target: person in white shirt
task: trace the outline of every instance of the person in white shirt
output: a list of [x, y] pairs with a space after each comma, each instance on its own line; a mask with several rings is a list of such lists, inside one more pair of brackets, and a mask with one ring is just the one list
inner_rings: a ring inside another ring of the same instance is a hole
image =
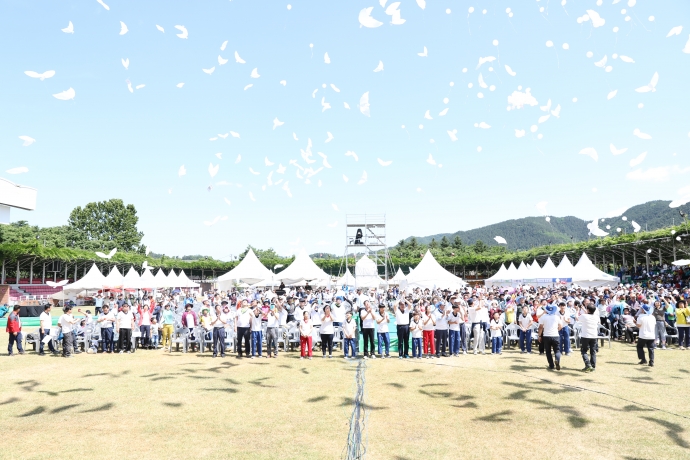
[[280, 314], [274, 303], [270, 303], [269, 310], [266, 316], [266, 327], [267, 325], [266, 334], [266, 345], [268, 358], [277, 358], [278, 354], [277, 341], [278, 343], [278, 330], [280, 326]]
[[485, 347], [486, 343], [485, 336], [488, 326], [489, 321], [487, 304], [485, 300], [481, 299], [477, 302], [469, 303], [470, 318], [472, 316], [471, 312], [474, 311], [474, 320], [471, 320], [472, 328], [472, 333], [474, 337], [474, 354], [476, 355], [479, 349], [483, 355], [485, 353]]
[[[598, 330], [600, 323], [600, 318], [596, 306], [587, 304], [587, 306], [581, 306], [578, 314], [577, 321], [581, 324], [580, 341], [581, 353], [585, 366], [582, 372], [591, 372], [595, 370], [596, 366], [596, 358], [597, 346]], [[587, 355], [589, 350], [590, 356]]]
[[258, 351], [258, 357], [262, 357], [262, 342], [263, 338], [262, 321], [262, 317], [261, 308], [257, 305], [254, 309], [250, 317], [251, 323], [251, 359], [255, 359], [254, 358]]
[[351, 349], [351, 358], [356, 358], [355, 334], [357, 327], [356, 322], [352, 318], [352, 312], [346, 312], [346, 318], [342, 325], [343, 336], [344, 342], [344, 357], [348, 360], [348, 350]]
[[[44, 343], [43, 341], [45, 337], [50, 335], [50, 330], [52, 326], [51, 307], [49, 304], [44, 307], [44, 312], [41, 313], [39, 318], [40, 322], [40, 334], [39, 355], [41, 356], [45, 355], [44, 350]], [[53, 344], [51, 339], [48, 343], [49, 349], [52, 354], [56, 354], [58, 353]]]
[[411, 312], [411, 306], [407, 300], [401, 297], [395, 309], [396, 324], [398, 343], [399, 360], [403, 358], [408, 359], [409, 357], [409, 348], [410, 330], [409, 328]]
[[326, 351], [328, 351], [328, 357], [332, 358], [333, 341], [334, 331], [334, 319], [332, 315], [330, 305], [326, 305], [323, 310], [322, 316], [319, 319], [321, 325], [319, 331], [320, 332], [321, 346], [322, 353], [324, 358], [326, 357]]
[[237, 339], [237, 345], [238, 359], [243, 357], [242, 343], [244, 340], [245, 350], [245, 354], [248, 358], [251, 353], [251, 318], [253, 314], [252, 310], [250, 309], [246, 300], [242, 300], [240, 309], [236, 311], [236, 315], [234, 325], [235, 332]]
[[97, 321], [100, 325], [101, 329], [102, 345], [103, 352], [110, 353], [114, 353], [114, 331], [113, 329], [115, 321], [115, 314], [110, 309], [109, 305], [105, 304], [102, 309], [102, 313]]
[[227, 326], [229, 317], [229, 311], [227, 307], [227, 302], [223, 302], [223, 307], [228, 311], [224, 314], [220, 305], [215, 307], [215, 316], [211, 319], [213, 347], [213, 353], [212, 357], [215, 358], [218, 356], [218, 351], [220, 350], [221, 357], [225, 358], [225, 327]]
[[532, 340], [532, 326], [534, 323], [532, 316], [529, 311], [529, 307], [525, 306], [522, 311], [517, 320], [517, 322], [519, 329], [519, 344], [522, 354], [528, 353], [531, 354]]
[[342, 324], [345, 320], [346, 316], [346, 309], [345, 305], [341, 301], [341, 296], [337, 296], [333, 304], [331, 304], [331, 313], [333, 317], [335, 327], [342, 326]]
[[[374, 342], [375, 320], [374, 313], [370, 304], [369, 300], [364, 300], [363, 308], [360, 312], [360, 319], [362, 323], [363, 349], [364, 347], [363, 353], [364, 359], [375, 358]], [[368, 352], [370, 348], [371, 352]]]
[[490, 322], [490, 327], [492, 343], [492, 354], [502, 354], [503, 340], [503, 330], [504, 322], [499, 313], [495, 312], [494, 317]]
[[[560, 316], [556, 314], [558, 309], [553, 305], [547, 305], [545, 309], [546, 314], [542, 315], [539, 319], [539, 328], [540, 340], [544, 345], [549, 366], [549, 369], [553, 369], [560, 370], [560, 361], [561, 355], [559, 345], [560, 340], [559, 333], [562, 327]], [[552, 349], [555, 353], [555, 363], [552, 354]]]
[[412, 339], [412, 358], [421, 359], [422, 349], [423, 325], [421, 321], [419, 312], [415, 312], [411, 321], [410, 322], [410, 332]]
[[313, 326], [311, 322], [309, 313], [304, 311], [302, 319], [299, 324], [300, 334], [300, 343], [301, 355], [300, 359], [304, 359], [306, 357], [311, 360], [312, 356], [313, 330]]
[[561, 318], [562, 328], [559, 332], [560, 348], [561, 353], [569, 356], [571, 352], [570, 337], [570, 333], [571, 313], [570, 309], [565, 302], [559, 302], [559, 310], [558, 314]]
[[428, 360], [436, 355], [434, 335], [436, 322], [434, 313], [431, 305], [427, 305], [425, 309], [425, 313], [422, 317], [421, 321], [423, 326], [423, 352]]
[[[383, 358], [390, 358], [389, 352], [390, 342], [389, 328], [390, 318], [388, 313], [385, 309], [385, 304], [379, 304], [378, 314], [375, 314], [375, 319], [377, 324], [378, 332], [377, 336], [378, 340], [377, 347], [378, 345], [378, 354]], [[385, 348], [385, 354], [382, 352]]]
[[132, 351], [132, 333], [135, 323], [135, 318], [133, 313], [129, 311], [129, 305], [125, 303], [122, 307], [122, 311], [119, 312], [116, 317], [116, 332], [119, 334], [118, 339], [118, 344], [119, 354], [124, 352], [131, 353]]
[[650, 305], [643, 305], [641, 309], [645, 312], [638, 317], [636, 325], [639, 329], [638, 335], [637, 350], [638, 357], [640, 360], [639, 364], [647, 364], [644, 348], [647, 347], [649, 355], [649, 366], [653, 367], [655, 360], [654, 355], [656, 332], [656, 318], [651, 314], [653, 309]]
[[452, 308], [452, 313], [449, 314], [447, 319], [449, 328], [449, 342], [450, 354], [457, 357], [459, 354], [462, 337], [461, 332], [461, 327], [464, 331], [464, 319], [463, 315], [460, 311], [460, 305], [456, 302], [454, 302]]
[[74, 332], [75, 324], [79, 321], [72, 316], [72, 307], [66, 306], [63, 310], [63, 315], [59, 318], [58, 323], [63, 335], [62, 357], [71, 357], [75, 354], [80, 354], [79, 350], [77, 349], [76, 338]]
[[436, 357], [438, 358], [442, 356], [447, 358], [447, 350], [446, 345], [448, 341], [448, 316], [450, 312], [442, 301], [436, 302], [436, 308], [434, 312], [435, 326], [434, 334]]

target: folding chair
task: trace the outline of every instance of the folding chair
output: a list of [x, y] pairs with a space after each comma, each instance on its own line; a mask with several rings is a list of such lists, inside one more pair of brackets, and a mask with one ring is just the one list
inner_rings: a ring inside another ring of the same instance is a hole
[[669, 348], [672, 344], [674, 339], [675, 339], [677, 343], [679, 338], [678, 332], [678, 328], [674, 327], [666, 327], [666, 343]]
[[342, 331], [342, 327], [340, 326], [335, 326], [334, 329], [333, 346], [335, 349], [337, 345], [340, 344], [341, 351], [343, 349], [344, 343]]
[[598, 326], [598, 337], [601, 342], [601, 345], [603, 348], [604, 344], [604, 340], [608, 340], [609, 344], [609, 348], [611, 348], [611, 331], [602, 325], [600, 323]]
[[176, 351], [180, 351], [178, 350], [181, 343], [183, 347], [183, 352], [186, 353], [188, 348], [188, 337], [189, 333], [188, 328], [184, 327], [177, 327], [172, 335], [170, 342], [170, 346], [169, 350], [172, 350], [173, 343], [176, 347]]
[[25, 335], [25, 340], [24, 348], [26, 349], [27, 345], [31, 344], [33, 347], [33, 351], [38, 351], [40, 348], [40, 328], [39, 328]]
[[135, 326], [133, 330], [132, 328], [131, 340], [132, 346], [131, 344], [133, 354], [136, 351], [137, 347], [137, 341], [141, 339], [141, 332], [139, 326]]
[[506, 326], [505, 331], [506, 331], [505, 338], [505, 343], [508, 348], [511, 348], [511, 341], [514, 341], [515, 343], [519, 343], [519, 328], [517, 324], [511, 324]]
[[226, 327], [225, 330], [225, 341], [226, 351], [233, 350], [233, 352], [236, 352], [236, 339], [235, 332], [233, 327]]
[[201, 342], [200, 349], [202, 354], [207, 346], [211, 352], [213, 349], [213, 329], [207, 330], [200, 328], [201, 332]]
[[202, 327], [197, 326], [188, 336], [187, 343], [187, 350], [189, 350], [191, 344], [196, 344], [199, 348], [200, 352], [203, 352], [202, 348], [204, 331]]
[[573, 339], [575, 344], [575, 348], [579, 348], [581, 347], [581, 343], [582, 325], [580, 322], [576, 322], [572, 328], [573, 332], [574, 330], [574, 335]]
[[300, 346], [300, 335], [299, 328], [295, 325], [294, 325], [289, 329], [288, 334], [288, 341], [291, 351], [296, 346], [298, 349]]

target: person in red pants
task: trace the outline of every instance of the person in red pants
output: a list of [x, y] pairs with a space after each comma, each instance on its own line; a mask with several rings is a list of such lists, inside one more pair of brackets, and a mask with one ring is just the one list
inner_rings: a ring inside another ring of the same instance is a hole
[[308, 354], [308, 359], [312, 360], [312, 343], [313, 325], [310, 318], [309, 312], [304, 311], [303, 316], [303, 320], [300, 324], [300, 335], [301, 355], [300, 359], [304, 359]]
[[425, 313], [422, 318], [423, 332], [423, 352], [428, 359], [433, 358], [436, 353], [434, 341], [434, 333], [436, 322], [430, 305], [427, 305], [425, 309]]

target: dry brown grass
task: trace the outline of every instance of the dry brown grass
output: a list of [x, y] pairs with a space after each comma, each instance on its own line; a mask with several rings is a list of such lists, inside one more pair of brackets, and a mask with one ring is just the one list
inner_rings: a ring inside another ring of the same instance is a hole
[[[301, 361], [295, 353], [282, 354], [279, 359], [211, 359], [209, 352], [203, 355], [141, 350], [132, 355], [82, 355], [69, 359], [28, 355], [1, 359], [0, 418], [5, 440], [1, 458], [193, 458], [339, 458], [346, 443], [353, 396], [356, 363], [338, 359]], [[502, 356], [465, 356], [435, 360], [378, 360], [366, 362], [366, 424], [367, 458], [556, 458], [571, 459], [612, 458], [690, 458], [690, 405], [684, 396], [690, 372], [690, 351], [658, 351], [656, 368], [637, 366], [634, 349], [621, 343], [601, 350], [597, 372], [583, 375], [579, 352], [563, 359], [564, 370], [558, 373], [545, 370], [545, 357], [505, 351]], [[0, 349], [6, 350], [6, 334], [2, 334]]]

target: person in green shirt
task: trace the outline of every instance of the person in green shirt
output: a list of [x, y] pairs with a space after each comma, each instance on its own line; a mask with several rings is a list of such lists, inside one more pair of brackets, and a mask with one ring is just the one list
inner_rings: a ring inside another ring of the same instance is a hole
[[168, 351], [171, 352], [172, 342], [172, 335], [174, 331], [174, 327], [175, 317], [174, 313], [171, 311], [170, 304], [166, 304], [164, 308], [162, 315], [162, 323], [163, 325], [161, 333], [162, 341], [162, 349], [163, 351], [168, 344]]

